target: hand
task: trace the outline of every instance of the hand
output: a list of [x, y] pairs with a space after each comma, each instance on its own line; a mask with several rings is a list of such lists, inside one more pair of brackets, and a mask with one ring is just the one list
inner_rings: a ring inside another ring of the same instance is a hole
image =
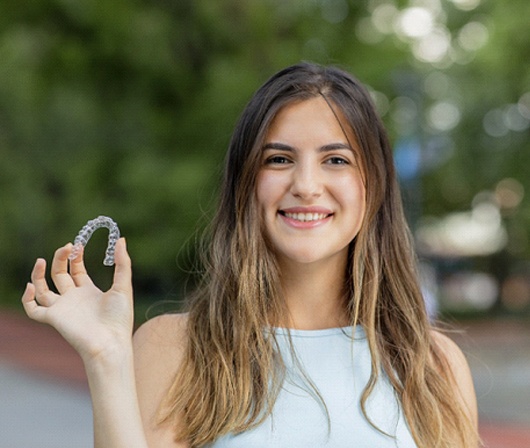
[[43, 258], [37, 260], [31, 275], [32, 282], [28, 284], [22, 298], [22, 302], [27, 315], [32, 319], [53, 326], [78, 352], [86, 363], [92, 359], [112, 354], [114, 350], [120, 350], [131, 345], [133, 321], [133, 303], [131, 263], [126, 247], [125, 241], [122, 237], [116, 244], [115, 259], [116, 264], [112, 286], [107, 292], [103, 292], [94, 285], [85, 268], [82, 250], [75, 260], [70, 261], [70, 269], [68, 269], [68, 257], [73, 246], [69, 243], [56, 251], [51, 265], [51, 277], [59, 293], [50, 290], [45, 277], [46, 271], [46, 262]]

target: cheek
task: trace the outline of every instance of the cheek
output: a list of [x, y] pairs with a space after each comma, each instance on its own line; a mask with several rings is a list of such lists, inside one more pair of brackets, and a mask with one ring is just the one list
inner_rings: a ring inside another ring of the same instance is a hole
[[257, 204], [260, 209], [263, 209], [263, 205], [265, 200], [267, 196], [267, 182], [266, 177], [262, 174], [264, 173], [258, 173], [256, 185], [256, 196]]
[[351, 180], [347, 186], [346, 184], [342, 190], [344, 194], [343, 199], [346, 203], [350, 204], [350, 210], [353, 219], [354, 219], [358, 222], [358, 226], [360, 226], [364, 220], [366, 208], [366, 191], [363, 183], [361, 179], [355, 179], [353, 182]]
[[277, 194], [278, 186], [278, 182], [275, 182], [274, 176], [270, 175], [270, 173], [265, 172], [261, 172], [258, 174], [257, 181], [256, 194], [258, 205], [262, 211], [267, 211], [267, 207], [272, 204], [277, 200], [278, 192]]

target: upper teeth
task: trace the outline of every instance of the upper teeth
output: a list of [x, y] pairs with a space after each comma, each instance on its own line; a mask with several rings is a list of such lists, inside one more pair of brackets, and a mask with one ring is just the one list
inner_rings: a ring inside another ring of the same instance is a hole
[[327, 214], [319, 213], [285, 213], [285, 216], [289, 218], [304, 222], [309, 221], [321, 220], [327, 217]]

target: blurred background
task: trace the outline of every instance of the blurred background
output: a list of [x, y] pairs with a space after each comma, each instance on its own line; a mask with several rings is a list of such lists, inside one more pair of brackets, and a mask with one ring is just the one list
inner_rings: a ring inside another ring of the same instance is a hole
[[[278, 69], [302, 60], [338, 65], [353, 73], [368, 86], [391, 136], [408, 216], [416, 240], [429, 312], [465, 332], [454, 336], [470, 356], [483, 417], [488, 421], [530, 429], [530, 175], [530, 35], [529, 30], [530, 4], [527, 0], [156, 0], [148, 1], [38, 0], [3, 0], [0, 4], [0, 312], [4, 319], [0, 357], [0, 367], [30, 347], [26, 344], [14, 349], [16, 329], [9, 324], [20, 314], [19, 298], [36, 257], [51, 259], [55, 248], [71, 240], [85, 223], [101, 214], [113, 217], [126, 237], [133, 260], [138, 323], [145, 319], [146, 310], [162, 300], [164, 309], [178, 307], [194, 271], [194, 244], [211, 213], [227, 144], [237, 117], [255, 89]], [[102, 288], [110, 283], [111, 271], [101, 266], [108, 232], [96, 231], [86, 253], [88, 267]], [[523, 445], [509, 445], [506, 438], [494, 447], [530, 446], [530, 434]], [[492, 410], [501, 404], [501, 391], [506, 391], [502, 414]]]

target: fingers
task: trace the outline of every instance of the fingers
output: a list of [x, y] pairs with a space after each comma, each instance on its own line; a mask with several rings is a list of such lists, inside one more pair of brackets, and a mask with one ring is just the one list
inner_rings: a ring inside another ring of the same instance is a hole
[[44, 259], [37, 259], [31, 274], [31, 279], [33, 284], [35, 288], [35, 293], [41, 294], [46, 293], [49, 289], [45, 278], [46, 262]]
[[28, 283], [22, 297], [22, 304], [27, 315], [32, 319], [41, 322], [45, 322], [45, 316], [46, 308], [39, 306], [35, 299], [35, 287], [32, 283]]
[[84, 262], [84, 247], [81, 247], [76, 258], [70, 262], [70, 273], [73, 280], [76, 286], [92, 285], [93, 283], [86, 270]]
[[32, 286], [31, 291], [33, 291], [33, 296], [31, 300], [35, 300], [37, 304], [44, 306], [51, 306], [56, 300], [57, 296], [54, 292], [49, 289], [45, 276], [46, 268], [46, 261], [43, 259], [37, 259], [31, 274]]
[[[71, 252], [72, 247], [70, 243], [56, 250], [51, 267], [51, 275], [59, 295], [49, 289], [45, 276], [46, 272], [46, 262], [43, 258], [37, 260], [31, 274], [31, 282], [27, 286], [22, 298], [22, 303], [27, 314], [32, 318], [40, 320], [48, 307], [52, 306], [59, 298], [69, 290], [76, 287], [93, 286], [93, 282], [87, 273], [82, 254], [82, 249], [77, 258], [70, 262], [70, 272], [68, 272], [68, 257]], [[131, 261], [126, 248], [125, 239], [121, 238], [116, 244], [115, 259], [116, 265], [112, 289], [117, 292], [132, 296], [132, 284]]]
[[75, 286], [75, 284], [71, 276], [68, 272], [68, 257], [71, 253], [72, 247], [71, 243], [68, 244], [56, 250], [52, 263], [51, 270], [51, 276], [58, 291], [62, 294], [71, 288]]
[[35, 286], [31, 283], [27, 283], [26, 288], [22, 296], [22, 303], [25, 310], [29, 317], [33, 317], [35, 310], [38, 306], [35, 300]]
[[112, 288], [114, 290], [126, 294], [132, 294], [132, 278], [131, 261], [127, 251], [125, 238], [120, 238], [116, 244], [115, 257], [116, 268], [114, 274], [114, 280]]

